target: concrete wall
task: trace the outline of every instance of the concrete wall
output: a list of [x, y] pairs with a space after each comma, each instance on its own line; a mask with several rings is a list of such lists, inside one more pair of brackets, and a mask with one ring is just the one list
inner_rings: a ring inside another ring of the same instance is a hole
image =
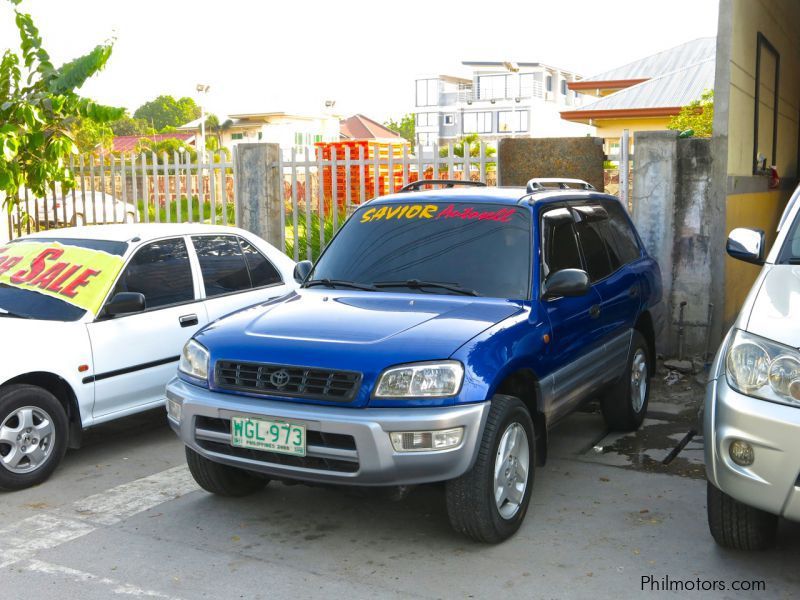
[[281, 219], [281, 207], [283, 187], [282, 176], [277, 166], [280, 152], [278, 144], [259, 144], [239, 143], [234, 150], [234, 177], [237, 225], [263, 238], [276, 247], [281, 248], [284, 234], [284, 225]]
[[508, 138], [500, 140], [498, 146], [498, 185], [507, 186], [524, 186], [532, 177], [559, 177], [583, 179], [602, 191], [604, 183], [603, 163], [604, 157], [602, 139], [589, 137], [571, 138]]
[[676, 131], [635, 132], [636, 162], [633, 186], [633, 218], [649, 252], [660, 264], [668, 315], [668, 329], [659, 336], [657, 345], [659, 352], [672, 356], [677, 354], [679, 345], [678, 335], [681, 303], [686, 302], [683, 319], [683, 344], [685, 356], [702, 355], [706, 349], [709, 304], [714, 304], [715, 312], [721, 308], [711, 282], [717, 255], [725, 250], [714, 241], [720, 215], [714, 205], [711, 182], [713, 163], [712, 140], [699, 138], [678, 139]]

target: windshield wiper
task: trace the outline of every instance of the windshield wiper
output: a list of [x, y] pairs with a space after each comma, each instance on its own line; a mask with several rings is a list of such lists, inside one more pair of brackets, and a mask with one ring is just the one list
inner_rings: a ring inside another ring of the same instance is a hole
[[304, 288], [321, 285], [329, 288], [344, 287], [368, 291], [377, 291], [376, 287], [372, 285], [343, 280], [333, 279], [321, 279], [315, 280], [308, 281], [301, 286]]
[[459, 294], [474, 296], [480, 296], [475, 290], [462, 287], [456, 284], [451, 284], [439, 282], [427, 281], [423, 281], [415, 279], [410, 279], [403, 281], [389, 281], [375, 282], [373, 286], [377, 288], [390, 287], [404, 287], [412, 289], [433, 288], [438, 288], [447, 290]]

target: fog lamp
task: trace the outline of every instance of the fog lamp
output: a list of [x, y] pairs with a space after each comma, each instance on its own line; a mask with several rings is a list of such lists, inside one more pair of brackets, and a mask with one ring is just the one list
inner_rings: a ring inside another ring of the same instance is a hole
[[463, 437], [464, 427], [453, 428], [453, 429], [434, 431], [396, 432], [391, 432], [390, 437], [395, 451], [400, 452], [429, 451], [444, 450], [456, 447], [461, 443]]
[[729, 447], [729, 453], [731, 458], [737, 465], [744, 466], [749, 466], [753, 464], [754, 460], [754, 449], [750, 444], [741, 440], [734, 440]]
[[167, 406], [168, 417], [180, 425], [181, 420], [182, 410], [182, 403], [171, 398], [167, 400], [166, 408]]

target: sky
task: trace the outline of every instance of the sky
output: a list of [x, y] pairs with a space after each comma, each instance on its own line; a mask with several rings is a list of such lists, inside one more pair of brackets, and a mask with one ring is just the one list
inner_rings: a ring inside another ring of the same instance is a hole
[[[335, 100], [337, 113], [348, 116], [358, 112], [381, 121], [414, 111], [414, 79], [431, 74], [466, 74], [462, 60], [541, 62], [589, 76], [699, 37], [716, 35], [718, 0], [515, 0], [402, 1], [234, 0], [217, 1], [197, 0], [23, 0], [20, 9], [32, 14], [55, 65], [77, 57], [106, 39], [117, 39], [107, 68], [88, 82], [80, 92], [102, 103], [133, 109], [160, 94], [199, 97], [195, 89], [198, 82], [211, 86], [202, 101], [206, 110], [221, 115], [254, 112], [321, 112], [325, 100]], [[11, 3], [0, 0], [0, 50], [19, 47]]]

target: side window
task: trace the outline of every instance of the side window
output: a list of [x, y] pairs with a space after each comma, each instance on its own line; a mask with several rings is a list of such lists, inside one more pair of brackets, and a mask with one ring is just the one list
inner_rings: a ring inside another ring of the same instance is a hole
[[622, 206], [616, 202], [609, 202], [604, 205], [609, 214], [609, 218], [608, 222], [612, 240], [617, 250], [618, 254], [624, 265], [641, 257], [641, 251], [635, 234]]
[[206, 296], [211, 297], [241, 291], [250, 290], [252, 286], [245, 258], [239, 246], [237, 238], [232, 236], [193, 236], [192, 241], [196, 250], [203, 278]]
[[590, 206], [583, 205], [574, 207], [579, 219], [576, 225], [579, 241], [584, 257], [589, 278], [593, 282], [603, 279], [617, 269], [622, 263], [614, 247], [608, 241], [608, 219], [607, 212], [599, 206]]
[[558, 208], [545, 213], [542, 220], [543, 252], [543, 260], [544, 264], [543, 274], [544, 278], [555, 272], [563, 269], [572, 268], [583, 269], [574, 230], [572, 213], [566, 208]]
[[124, 270], [114, 290], [114, 294], [122, 292], [138, 292], [145, 296], [147, 309], [150, 310], [170, 305], [188, 302], [194, 300], [194, 290], [191, 269], [186, 245], [182, 237], [149, 243], [138, 250]]
[[244, 239], [239, 238], [239, 242], [247, 263], [253, 287], [257, 288], [282, 283], [282, 279], [278, 271], [254, 246]]

